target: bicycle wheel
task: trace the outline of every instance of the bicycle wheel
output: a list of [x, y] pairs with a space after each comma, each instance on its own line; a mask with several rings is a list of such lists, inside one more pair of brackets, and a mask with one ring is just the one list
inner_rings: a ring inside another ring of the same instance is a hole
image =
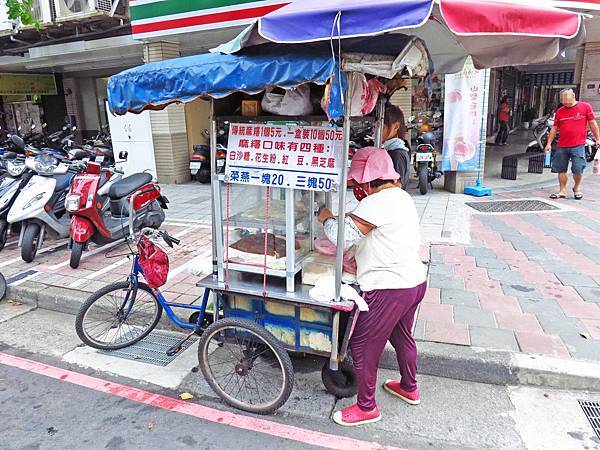
[[223, 318], [212, 324], [204, 331], [199, 343], [199, 364], [206, 381], [220, 398], [233, 407], [253, 413], [268, 414], [277, 410], [287, 401], [293, 388], [294, 377], [292, 363], [286, 351], [277, 339], [267, 330], [254, 322], [245, 319]]
[[78, 312], [75, 323], [77, 335], [86, 345], [103, 350], [115, 350], [129, 346], [139, 341], [148, 335], [157, 326], [162, 314], [162, 307], [151, 290], [146, 284], [140, 283], [135, 291], [127, 280], [106, 286], [93, 293], [84, 303]]

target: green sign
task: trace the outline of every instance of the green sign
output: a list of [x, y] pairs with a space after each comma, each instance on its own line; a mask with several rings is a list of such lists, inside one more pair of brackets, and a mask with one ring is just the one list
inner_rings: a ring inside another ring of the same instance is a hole
[[51, 74], [29, 74], [7, 73], [0, 73], [0, 95], [57, 95], [57, 90], [55, 76]]

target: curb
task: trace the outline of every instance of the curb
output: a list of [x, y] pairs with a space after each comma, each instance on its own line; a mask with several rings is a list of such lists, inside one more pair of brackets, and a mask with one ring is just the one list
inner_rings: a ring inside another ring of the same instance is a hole
[[[524, 385], [551, 388], [596, 391], [600, 392], [600, 364], [586, 361], [561, 359], [544, 356], [498, 351], [440, 343], [417, 341], [418, 353], [419, 374], [496, 385]], [[80, 305], [91, 294], [82, 291], [45, 285], [41, 283], [28, 281], [16, 286], [8, 286], [7, 297], [39, 308], [74, 315], [78, 312]], [[396, 354], [392, 346], [388, 343], [380, 359], [379, 368], [397, 370]], [[179, 331], [180, 329], [163, 322], [161, 328]]]

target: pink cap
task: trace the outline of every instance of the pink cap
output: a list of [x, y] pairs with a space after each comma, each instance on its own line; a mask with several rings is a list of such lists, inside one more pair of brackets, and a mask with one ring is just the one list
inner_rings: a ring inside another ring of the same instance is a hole
[[368, 183], [376, 179], [387, 180], [397, 180], [401, 177], [394, 169], [392, 160], [386, 150], [375, 147], [365, 147], [357, 151], [353, 157], [348, 176], [348, 180], [353, 180], [359, 184]]

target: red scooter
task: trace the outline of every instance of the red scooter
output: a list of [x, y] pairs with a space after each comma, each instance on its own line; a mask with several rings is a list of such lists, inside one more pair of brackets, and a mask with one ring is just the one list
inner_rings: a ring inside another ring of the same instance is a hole
[[83, 252], [87, 247], [89, 241], [102, 245], [124, 238], [128, 235], [129, 207], [130, 198], [136, 193], [133, 206], [134, 216], [133, 221], [134, 229], [138, 230], [145, 227], [159, 228], [165, 218], [164, 210], [167, 206], [168, 200], [161, 194], [159, 185], [154, 180], [150, 173], [137, 173], [122, 179], [123, 172], [113, 167], [103, 168], [99, 163], [87, 162], [86, 171], [76, 175], [72, 183], [70, 191], [65, 200], [66, 209], [71, 214], [70, 235], [70, 246], [71, 250], [70, 267], [78, 268]]

